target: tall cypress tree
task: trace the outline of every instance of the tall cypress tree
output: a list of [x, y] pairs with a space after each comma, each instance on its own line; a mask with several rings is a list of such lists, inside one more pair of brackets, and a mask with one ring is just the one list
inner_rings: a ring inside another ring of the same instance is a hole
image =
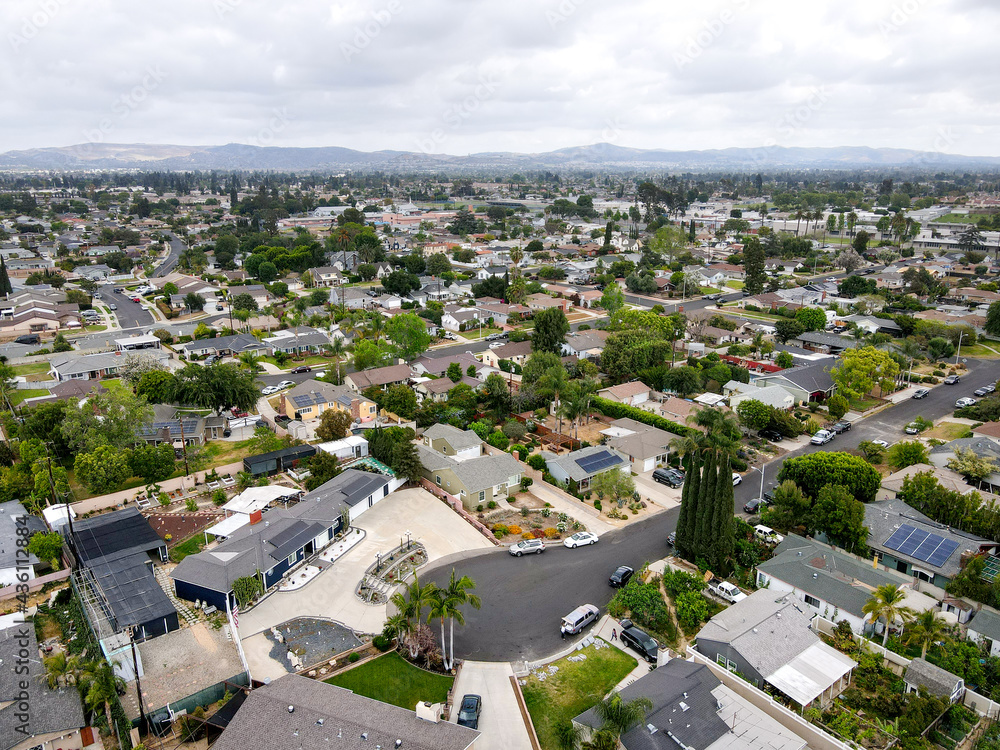
[[[691, 481], [687, 479], [682, 486], [681, 505], [676, 530], [675, 549], [682, 558], [687, 559], [691, 548], [691, 531], [689, 521], [692, 511], [691, 488]], [[684, 465], [687, 477], [690, 478], [696, 470], [696, 455], [692, 452], [684, 459]]]
[[690, 466], [686, 475], [684, 488], [688, 493], [688, 502], [689, 510], [685, 518], [684, 534], [686, 546], [681, 555], [685, 559], [693, 562], [697, 548], [696, 544], [698, 509], [698, 505], [700, 498], [701, 470], [701, 456], [696, 452], [692, 452], [690, 459]]
[[734, 492], [731, 478], [732, 470], [728, 454], [723, 460], [719, 470], [716, 497], [714, 505], [711, 559], [712, 568], [720, 576], [728, 575], [731, 569], [731, 559], [734, 551], [733, 526], [734, 502]]
[[692, 551], [695, 560], [701, 557], [707, 560], [711, 559], [712, 540], [715, 498], [717, 489], [718, 469], [718, 457], [714, 451], [705, 454], [705, 466], [702, 476], [699, 492], [697, 530]]
[[4, 258], [0, 256], [0, 294], [7, 295], [12, 293], [12, 287], [6, 267]]

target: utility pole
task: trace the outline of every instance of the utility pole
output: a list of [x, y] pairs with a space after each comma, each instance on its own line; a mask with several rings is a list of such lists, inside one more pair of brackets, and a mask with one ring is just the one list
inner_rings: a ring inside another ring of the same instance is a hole
[[956, 355], [956, 359], [955, 364], [958, 365], [959, 361], [961, 346], [964, 335], [964, 331], [960, 331], [960, 336], [957, 348]]
[[183, 414], [178, 414], [178, 420], [180, 428], [180, 434], [182, 445], [182, 450], [185, 468], [185, 474], [186, 476], [190, 474], [187, 455], [183, 424]]
[[130, 640], [136, 685], [137, 700], [140, 714], [140, 724], [139, 729], [141, 735], [145, 729], [148, 734], [147, 720], [142, 695], [135, 642], [134, 639], [134, 626], [128, 627]]

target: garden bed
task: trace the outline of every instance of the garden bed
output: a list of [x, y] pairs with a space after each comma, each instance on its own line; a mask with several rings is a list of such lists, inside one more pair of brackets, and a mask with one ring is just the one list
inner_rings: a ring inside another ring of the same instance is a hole
[[582, 530], [586, 530], [586, 526], [580, 521], [564, 513], [558, 513], [549, 508], [533, 509], [523, 507], [519, 510], [497, 510], [478, 515], [481, 522], [493, 531], [496, 538], [502, 543], [512, 543], [529, 538], [543, 538], [555, 541]]

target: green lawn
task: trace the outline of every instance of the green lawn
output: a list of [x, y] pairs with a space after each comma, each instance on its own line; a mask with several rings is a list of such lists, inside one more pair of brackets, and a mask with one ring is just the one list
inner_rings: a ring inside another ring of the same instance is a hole
[[205, 545], [205, 533], [199, 532], [177, 546], [170, 550], [169, 556], [172, 562], [179, 562], [185, 557], [200, 552]]
[[458, 332], [458, 335], [469, 340], [479, 340], [491, 334], [501, 332], [502, 329], [490, 327], [484, 327], [480, 330], [478, 327], [474, 329], [462, 332]]
[[302, 359], [296, 359], [288, 358], [284, 365], [280, 365], [275, 358], [271, 356], [264, 357], [259, 361], [269, 363], [278, 367], [289, 369], [299, 366], [307, 365], [313, 367], [319, 366], [322, 367], [332, 366], [334, 362], [333, 357], [325, 357], [318, 355], [311, 355]]
[[736, 290], [740, 290], [744, 288], [744, 282], [736, 280], [731, 280], [726, 282], [726, 286]]
[[397, 653], [391, 652], [360, 666], [325, 680], [328, 683], [349, 689], [357, 694], [413, 711], [418, 702], [423, 701], [443, 703], [454, 681], [453, 677], [426, 672], [408, 663]]
[[706, 295], [714, 294], [719, 293], [720, 290], [713, 287], [703, 286], [699, 288], [699, 294]]
[[559, 671], [542, 681], [531, 675], [523, 689], [526, 704], [543, 750], [558, 750], [560, 746], [556, 731], [560, 724], [567, 723], [574, 717], [597, 703], [637, 665], [636, 659], [615, 648], [596, 649], [593, 645], [575, 652], [573, 656], [581, 654], [587, 657], [584, 661], [572, 662], [565, 658], [554, 662]]
[[10, 393], [10, 404], [15, 406], [20, 404], [26, 399], [49, 395], [51, 393], [46, 389], [29, 389], [25, 390], [15, 390]]
[[975, 346], [963, 345], [960, 354], [962, 358], [968, 357], [975, 358], [993, 359], [1000, 358], [1000, 346], [991, 341], [990, 348], [977, 343]]
[[49, 362], [45, 361], [41, 361], [37, 362], [29, 363], [14, 366], [13, 369], [16, 375], [43, 374], [49, 372], [50, 368]]
[[88, 332], [99, 332], [107, 330], [107, 326], [102, 324], [93, 325], [85, 326], [85, 330]]

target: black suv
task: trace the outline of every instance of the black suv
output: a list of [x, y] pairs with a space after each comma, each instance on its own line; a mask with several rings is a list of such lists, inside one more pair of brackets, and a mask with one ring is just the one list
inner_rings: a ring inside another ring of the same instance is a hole
[[656, 640], [643, 631], [635, 627], [630, 620], [626, 619], [619, 622], [622, 628], [621, 635], [622, 642], [644, 657], [649, 663], [656, 664], [658, 655], [658, 651], [659, 645]]
[[652, 476], [653, 480], [659, 483], [665, 484], [675, 488], [682, 486], [684, 481], [683, 477], [680, 473], [673, 469], [661, 469], [654, 470]]
[[841, 434], [850, 430], [852, 426], [852, 422], [845, 420], [841, 420], [833, 424], [829, 429], [838, 434]]
[[768, 502], [767, 500], [761, 497], [756, 497], [744, 504], [743, 508], [746, 513], [758, 513], [762, 508], [767, 506]]
[[771, 429], [764, 429], [759, 431], [758, 432], [758, 436], [771, 442], [781, 442], [783, 439], [783, 435], [779, 431]]
[[612, 574], [609, 579], [609, 585], [615, 588], [624, 588], [634, 574], [634, 569], [628, 566], [623, 566], [618, 567]]
[[467, 694], [462, 699], [456, 724], [477, 730], [482, 708], [482, 700], [481, 696], [474, 694]]

